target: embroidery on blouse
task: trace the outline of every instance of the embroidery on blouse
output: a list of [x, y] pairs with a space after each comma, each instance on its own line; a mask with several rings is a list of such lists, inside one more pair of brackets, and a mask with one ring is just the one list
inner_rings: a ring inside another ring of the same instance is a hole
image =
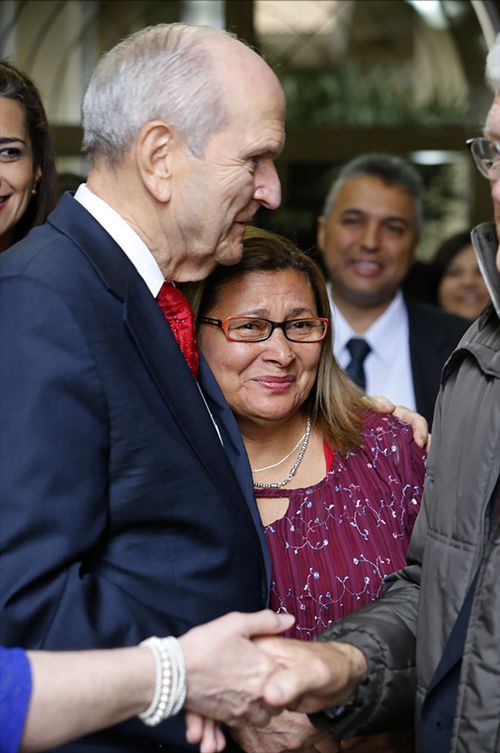
[[[343, 457], [336, 455], [324, 479], [310, 488], [289, 490], [290, 503], [286, 515], [265, 528], [273, 562], [273, 577], [271, 587], [271, 607], [278, 612], [290, 612], [296, 614], [297, 622], [290, 634], [303, 639], [311, 639], [341, 617], [380, 595], [383, 579], [404, 564], [410, 534], [419, 507], [422, 490], [425, 453], [410, 443], [410, 429], [393, 418], [377, 416], [367, 421], [362, 448]], [[261, 496], [274, 496], [270, 491]]]

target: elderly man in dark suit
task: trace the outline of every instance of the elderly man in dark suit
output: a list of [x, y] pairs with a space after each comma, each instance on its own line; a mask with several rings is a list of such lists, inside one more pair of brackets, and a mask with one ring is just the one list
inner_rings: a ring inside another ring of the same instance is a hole
[[328, 192], [318, 227], [318, 243], [328, 275], [335, 333], [334, 346], [336, 357], [354, 381], [371, 395], [385, 394], [391, 400], [417, 410], [431, 423], [443, 366], [470, 322], [404, 296], [400, 286], [414, 259], [422, 225], [422, 187], [420, 177], [410, 165], [398, 157], [387, 154], [366, 154], [356, 158], [345, 165]]
[[[189, 306], [174, 283], [202, 279], [218, 264], [232, 264], [241, 258], [243, 229], [261, 205], [274, 209], [280, 203], [280, 186], [273, 162], [284, 144], [284, 95], [275, 74], [254, 51], [224, 32], [180, 25], [161, 25], [138, 32], [109, 52], [96, 67], [83, 102], [84, 147], [92, 162], [88, 181], [73, 195], [65, 194], [46, 224], [1, 256], [1, 335], [0, 409], [2, 432], [0, 479], [0, 642], [46, 649], [105, 647], [134, 644], [153, 634], [179, 636], [185, 655], [187, 709], [225, 720], [245, 713], [265, 722], [267, 715], [258, 705], [259, 693], [274, 664], [248, 640], [252, 634], [283, 629], [284, 620], [270, 613], [230, 616], [217, 628], [189, 630], [230, 611], [253, 612], [266, 606], [269, 570], [247, 459], [236, 424], [206, 363], [197, 353]], [[143, 724], [137, 720], [64, 750], [114, 751], [167, 749], [171, 753], [187, 750], [184, 721], [179, 715], [159, 726], [155, 725], [183, 702], [181, 669], [176, 694], [163, 708], [160, 695]], [[171, 667], [181, 666], [177, 652], [166, 658], [173, 644], [159, 645], [156, 655], [167, 695]]]

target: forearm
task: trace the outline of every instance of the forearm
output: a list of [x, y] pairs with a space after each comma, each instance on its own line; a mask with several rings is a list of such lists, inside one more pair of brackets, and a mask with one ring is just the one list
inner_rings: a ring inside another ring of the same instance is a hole
[[367, 669], [358, 686], [348, 712], [341, 717], [330, 716], [328, 712], [316, 715], [312, 721], [321, 728], [328, 729], [337, 739], [359, 734], [369, 734], [412, 723], [415, 689], [415, 635], [419, 590], [417, 585], [398, 580], [382, 599], [365, 607], [342, 620], [321, 636], [320, 641], [342, 641], [362, 652], [366, 659]]
[[34, 751], [60, 744], [66, 741], [118, 723], [143, 711], [150, 703], [155, 690], [156, 676], [154, 657], [147, 647], [138, 646], [131, 648], [96, 651], [51, 653], [47, 652], [29, 652], [33, 689], [20, 751]]

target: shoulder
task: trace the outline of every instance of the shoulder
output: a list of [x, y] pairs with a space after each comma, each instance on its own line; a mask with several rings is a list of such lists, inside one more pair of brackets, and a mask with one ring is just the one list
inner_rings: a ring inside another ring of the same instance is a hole
[[402, 421], [394, 415], [380, 412], [371, 409], [364, 412], [362, 417], [363, 421], [363, 437], [371, 437], [375, 435], [382, 437], [384, 436], [391, 437], [397, 436], [409, 441], [412, 439], [412, 432], [410, 426]]
[[64, 285], [66, 280], [71, 278], [78, 266], [85, 266], [82, 254], [74, 253], [75, 245], [67, 236], [47, 223], [33, 229], [26, 237], [0, 255], [0, 280], [28, 280], [37, 281], [50, 287], [57, 288], [59, 284]]
[[85, 263], [83, 254], [68, 253], [84, 247], [86, 241], [94, 245], [102, 240], [104, 231], [82, 205], [69, 194], [65, 194], [43, 224], [35, 227], [22, 239], [0, 255], [0, 277], [25, 275], [42, 277], [49, 274], [52, 278], [57, 277], [59, 267], [69, 269], [76, 265]]
[[459, 339], [471, 325], [470, 321], [459, 316], [444, 311], [435, 306], [415, 300], [410, 297], [405, 295], [405, 303], [407, 307], [410, 327], [419, 328], [426, 331], [426, 336], [432, 336], [433, 333], [440, 332], [445, 332], [451, 335], [456, 335]]
[[32, 229], [26, 237], [12, 246], [0, 255], [0, 274], [2, 277], [23, 274], [28, 266], [37, 258], [40, 253], [44, 253], [46, 249], [54, 239], [54, 232], [50, 225], [45, 224]]
[[69, 253], [68, 246], [47, 237], [44, 232], [45, 226], [41, 226], [35, 238], [28, 237], [5, 252], [0, 265], [0, 304], [3, 316], [11, 315], [29, 325], [30, 318], [32, 326], [41, 326], [42, 321], [46, 323], [53, 317], [60, 325], [64, 325], [69, 312], [76, 309], [80, 300], [88, 296], [88, 287], [81, 283], [87, 274], [78, 253]]
[[461, 340], [445, 366], [443, 373], [443, 385], [447, 382], [451, 374], [468, 361], [468, 357], [472, 355], [474, 362], [484, 374], [498, 374], [498, 356], [500, 348], [500, 320], [491, 301], [477, 320], [472, 323], [465, 336]]
[[419, 477], [423, 476], [426, 458], [426, 451], [422, 449], [415, 443], [411, 427], [393, 415], [384, 414], [369, 410], [363, 416], [363, 439], [362, 452], [370, 458], [370, 462], [387, 462], [394, 466], [412, 468]]

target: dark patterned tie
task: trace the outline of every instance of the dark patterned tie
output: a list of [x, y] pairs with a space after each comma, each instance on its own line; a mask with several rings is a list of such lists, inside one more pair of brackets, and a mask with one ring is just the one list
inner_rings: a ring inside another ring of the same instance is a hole
[[368, 343], [362, 338], [351, 338], [348, 342], [346, 346], [351, 356], [351, 360], [345, 369], [345, 370], [348, 375], [361, 389], [366, 390], [366, 377], [364, 369], [364, 360], [371, 350], [371, 348]]
[[197, 347], [193, 312], [184, 294], [169, 282], [164, 282], [157, 297], [158, 304], [188, 364], [196, 379], [198, 374], [199, 356]]

